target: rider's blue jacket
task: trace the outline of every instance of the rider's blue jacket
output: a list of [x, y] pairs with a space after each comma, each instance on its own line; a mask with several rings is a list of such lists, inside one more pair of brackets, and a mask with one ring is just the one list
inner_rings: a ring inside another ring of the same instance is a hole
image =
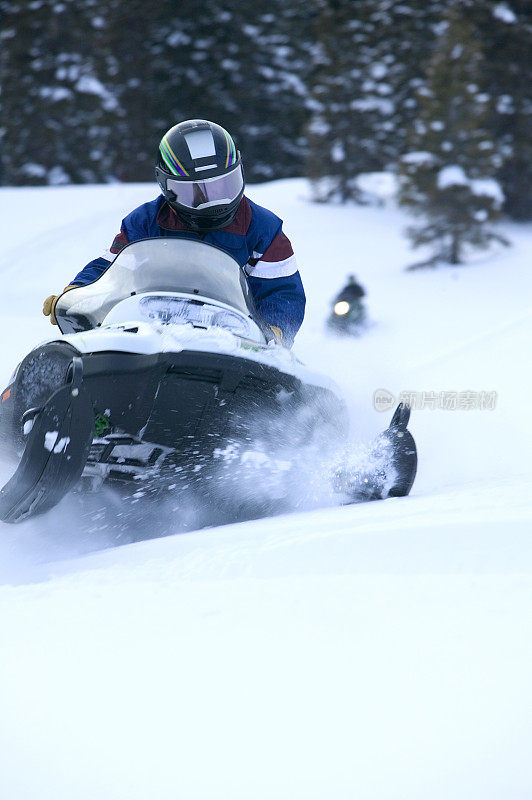
[[243, 267], [257, 310], [267, 324], [280, 328], [283, 333], [283, 343], [290, 345], [303, 320], [305, 305], [305, 295], [291, 243], [282, 230], [282, 220], [270, 211], [243, 197], [233, 222], [225, 228], [200, 235], [186, 226], [166, 202], [164, 196], [160, 195], [154, 200], [139, 206], [123, 219], [120, 232], [115, 238], [110, 248], [100, 257], [90, 262], [76, 276], [70, 285], [83, 285], [93, 282], [106, 270], [116, 254], [128, 244], [140, 239], [159, 237], [176, 237], [201, 240], [216, 245], [228, 253]]

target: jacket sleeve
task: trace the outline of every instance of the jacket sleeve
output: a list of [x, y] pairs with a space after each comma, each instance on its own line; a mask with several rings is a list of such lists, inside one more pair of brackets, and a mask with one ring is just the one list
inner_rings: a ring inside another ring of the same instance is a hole
[[132, 211], [122, 220], [120, 232], [115, 237], [109, 249], [100, 256], [87, 264], [76, 276], [70, 285], [83, 285], [94, 282], [107, 268], [117, 254], [128, 244], [138, 240], [158, 235], [158, 226], [156, 220], [158, 211], [165, 198], [161, 195], [154, 200], [143, 204]]
[[306, 301], [305, 294], [292, 247], [289, 240], [280, 227], [263, 253], [255, 251], [245, 266], [248, 284], [258, 312], [268, 325], [280, 328], [283, 334], [283, 343], [290, 346], [303, 321]]
[[108, 267], [116, 255], [130, 242], [124, 221], [123, 220], [121, 229], [113, 241], [109, 249], [104, 251], [102, 255], [88, 263], [75, 277], [68, 286], [78, 286], [90, 284], [99, 278]]

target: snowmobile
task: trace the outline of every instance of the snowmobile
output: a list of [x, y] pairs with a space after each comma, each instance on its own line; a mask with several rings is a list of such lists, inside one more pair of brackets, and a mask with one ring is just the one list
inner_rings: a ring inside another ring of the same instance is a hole
[[364, 289], [356, 279], [354, 275], [349, 275], [346, 284], [334, 299], [332, 303], [331, 312], [327, 321], [327, 326], [330, 331], [338, 335], [351, 336], [357, 336], [361, 334], [367, 323], [367, 312], [362, 298], [366, 295]]
[[373, 449], [379, 463], [368, 472], [334, 462], [334, 455], [345, 443], [348, 431], [348, 411], [333, 382], [307, 369], [290, 350], [278, 344], [255, 308], [243, 271], [232, 257], [213, 245], [185, 239], [156, 238], [137, 241], [125, 247], [96, 282], [65, 291], [56, 302], [55, 313], [60, 334], [32, 350], [17, 367], [0, 403], [0, 436], [20, 461], [13, 476], [0, 491], [0, 520], [16, 523], [53, 508], [68, 492], [96, 491], [105, 485], [134, 496], [172, 491], [178, 496], [193, 491], [217, 513], [228, 507], [236, 520], [245, 505], [256, 505], [251, 515], [279, 513], [286, 498], [302, 480], [301, 468], [313, 458], [329, 459], [332, 488], [348, 502], [409, 494], [416, 472], [416, 447], [407, 426], [409, 409], [401, 405]]

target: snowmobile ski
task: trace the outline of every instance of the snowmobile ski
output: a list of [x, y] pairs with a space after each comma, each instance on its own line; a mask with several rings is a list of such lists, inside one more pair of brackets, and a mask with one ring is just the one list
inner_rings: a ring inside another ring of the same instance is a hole
[[27, 443], [17, 470], [0, 492], [0, 519], [5, 522], [17, 523], [44, 512], [55, 506], [76, 483], [82, 474], [92, 442], [94, 430], [94, 416], [89, 395], [82, 386], [83, 368], [82, 358], [74, 357], [69, 372], [70, 381], [54, 392], [42, 407], [30, 409], [24, 414], [23, 423], [29, 429]]

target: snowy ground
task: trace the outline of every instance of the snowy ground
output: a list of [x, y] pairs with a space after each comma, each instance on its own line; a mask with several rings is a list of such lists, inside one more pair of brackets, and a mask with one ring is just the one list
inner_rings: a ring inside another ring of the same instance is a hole
[[[407, 273], [402, 268], [415, 259], [401, 233], [408, 220], [388, 202], [384, 208], [337, 208], [307, 203], [305, 182], [287, 181], [251, 188], [249, 196], [279, 212], [296, 250], [308, 296], [308, 314], [295, 348], [303, 361], [335, 378], [349, 399], [354, 435], [369, 436], [385, 426], [390, 416], [372, 410], [373, 391], [498, 393], [494, 410], [440, 410], [428, 407], [413, 413], [412, 427], [421, 453], [418, 477], [410, 498], [363, 506], [318, 510], [118, 547], [104, 532], [92, 537], [59, 507], [52, 517], [13, 528], [0, 524], [0, 796], [9, 800], [160, 800], [301, 798], [307, 800], [528, 800], [532, 795], [532, 688], [532, 510], [530, 498], [530, 340], [532, 313], [531, 226], [503, 226], [513, 249], [482, 257], [466, 268]], [[124, 186], [2, 190], [1, 274], [4, 290], [0, 328], [0, 383], [4, 386], [18, 359], [50, 332], [40, 312], [43, 298], [67, 284], [80, 267], [110, 243], [126, 211], [155, 195], [151, 186]], [[366, 285], [373, 327], [359, 340], [337, 340], [323, 332], [329, 302], [351, 271]]]

